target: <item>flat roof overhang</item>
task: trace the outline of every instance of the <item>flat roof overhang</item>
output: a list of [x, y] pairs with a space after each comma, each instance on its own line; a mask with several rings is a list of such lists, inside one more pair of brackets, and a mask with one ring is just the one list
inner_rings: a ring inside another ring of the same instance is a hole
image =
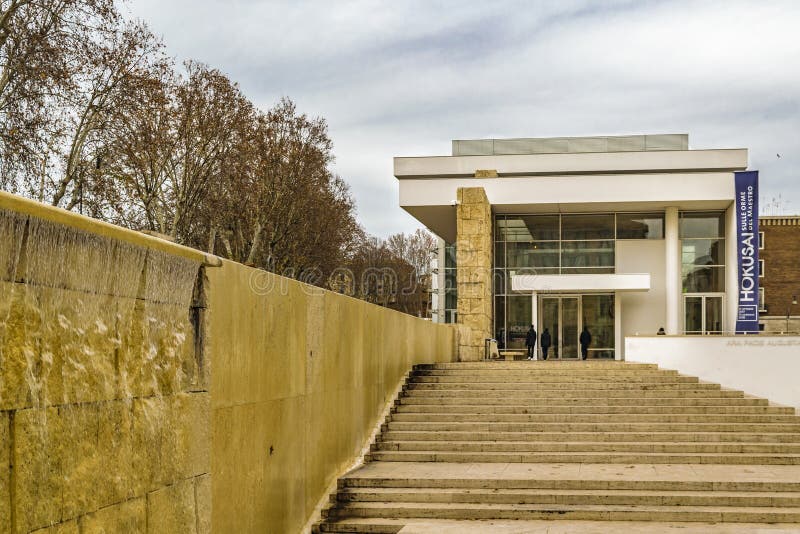
[[476, 170], [496, 170], [499, 176], [587, 174], [662, 172], [705, 172], [743, 170], [747, 167], [748, 149], [714, 149], [710, 150], [671, 150], [644, 152], [618, 152], [584, 153], [493, 155], [481, 156], [444, 156], [394, 157], [394, 174], [398, 179], [417, 178], [438, 178], [473, 177]]
[[608, 292], [615, 291], [630, 292], [642, 292], [650, 290], [650, 273], [627, 273], [623, 274], [574, 274], [552, 275], [511, 275], [512, 291], [527, 292]]
[[[725, 209], [732, 203], [734, 196], [734, 171], [747, 169], [747, 149], [635, 152], [503, 155], [499, 156], [452, 156], [395, 158], [395, 175], [399, 181], [399, 205], [436, 234], [451, 243], [456, 239], [456, 200], [458, 187], [483, 187], [495, 214], [564, 213], [662, 210], [670, 206], [686, 210]], [[475, 178], [476, 170], [497, 170], [496, 178]]]

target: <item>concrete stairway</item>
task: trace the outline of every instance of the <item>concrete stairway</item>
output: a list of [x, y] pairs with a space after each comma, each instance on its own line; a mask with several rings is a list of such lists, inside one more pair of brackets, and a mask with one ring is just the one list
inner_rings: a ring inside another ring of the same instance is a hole
[[455, 363], [415, 367], [369, 455], [367, 465], [343, 478], [317, 532], [397, 532], [404, 524], [427, 520], [533, 520], [550, 519], [675, 522], [800, 523], [800, 420], [792, 408], [772, 406], [767, 401], [649, 365], [604, 361], [574, 362], [523, 362]]

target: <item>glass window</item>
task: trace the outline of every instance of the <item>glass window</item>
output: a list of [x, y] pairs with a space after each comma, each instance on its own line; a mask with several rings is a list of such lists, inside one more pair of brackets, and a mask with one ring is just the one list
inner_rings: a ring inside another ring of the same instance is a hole
[[525, 242], [507, 243], [507, 255], [508, 267], [553, 267], [557, 268], [559, 265], [559, 242], [540, 242]]
[[507, 289], [510, 290], [510, 287], [506, 288], [506, 275], [505, 270], [499, 269], [495, 269], [493, 272], [493, 281], [494, 293], [499, 295], [501, 294], [505, 294]]
[[497, 235], [497, 239], [500, 241], [529, 241], [533, 238], [524, 223], [519, 217], [510, 217], [499, 221], [498, 220]]
[[758, 245], [759, 250], [760, 250], [764, 249], [765, 243], [765, 236], [763, 231], [761, 232], [759, 232], [759, 247]]
[[[590, 357], [608, 357], [607, 353], [610, 351], [610, 357], [613, 358], [613, 350], [615, 346], [614, 317], [614, 295], [582, 295], [582, 323], [589, 331], [592, 337], [592, 341], [590, 351]], [[605, 355], [591, 351], [605, 351]]]
[[725, 277], [724, 276], [724, 267], [716, 266], [706, 266], [682, 265], [683, 293], [724, 292]]
[[759, 287], [758, 302], [758, 311], [765, 312], [767, 311], [765, 304], [765, 294], [764, 289], [763, 287]]
[[722, 334], [723, 330], [722, 311], [722, 296], [705, 296], [705, 334]]
[[573, 241], [571, 242], [562, 242], [562, 263], [563, 267], [614, 267], [614, 241]]
[[[615, 269], [612, 265], [607, 267], [562, 267], [559, 274], [613, 274], [615, 271]], [[544, 274], [543, 272], [538, 274]]]
[[703, 296], [687, 296], [684, 300], [684, 314], [685, 318], [684, 327], [685, 334], [701, 334], [703, 331], [703, 316], [702, 312], [703, 300]]
[[562, 240], [610, 239], [614, 239], [614, 214], [583, 214], [579, 215], [562, 215]]
[[494, 248], [494, 268], [501, 268], [505, 267], [505, 243], [501, 242], [496, 242]]
[[505, 313], [506, 297], [502, 296], [497, 296], [494, 303], [495, 325], [495, 337], [498, 342], [498, 348], [502, 349], [505, 348], [506, 341], [505, 330]]
[[456, 248], [455, 244], [447, 244], [445, 247], [445, 268], [456, 268]]
[[722, 239], [685, 239], [681, 241], [682, 259], [684, 265], [725, 265], [725, 241]]
[[457, 292], [453, 289], [446, 289], [445, 292], [445, 308], [455, 310], [457, 307]]
[[616, 239], [663, 239], [664, 235], [664, 213], [621, 213], [616, 215]]
[[542, 215], [540, 216], [525, 216], [520, 218], [526, 226], [533, 241], [559, 240], [559, 215]]
[[456, 291], [457, 287], [457, 269], [445, 269], [445, 289]]
[[724, 212], [683, 212], [680, 214], [679, 227], [679, 235], [681, 239], [702, 238], [724, 238], [725, 234], [725, 229]]
[[764, 277], [765, 271], [765, 265], [764, 260], [760, 259], [758, 263], [758, 277], [760, 278]]
[[506, 298], [507, 302], [507, 348], [525, 348], [525, 343], [526, 333], [530, 326], [532, 318], [532, 300], [530, 295], [523, 295], [519, 296], [510, 296]]

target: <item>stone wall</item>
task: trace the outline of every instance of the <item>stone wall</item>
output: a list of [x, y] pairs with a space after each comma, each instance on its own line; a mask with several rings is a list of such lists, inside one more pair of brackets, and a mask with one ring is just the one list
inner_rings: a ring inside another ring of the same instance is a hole
[[187, 257], [167, 253], [175, 245], [150, 247], [152, 239], [119, 229], [127, 240], [86, 232], [77, 227], [93, 225], [89, 219], [0, 194], [0, 533], [209, 532], [211, 505], [210, 462], [210, 399], [207, 374], [196, 350], [191, 304], [202, 255], [189, 253]]
[[458, 323], [467, 327], [461, 330], [466, 334], [459, 337], [459, 358], [466, 361], [482, 359], [484, 355], [485, 338], [492, 338], [492, 219], [491, 208], [483, 187], [458, 188], [456, 260], [458, 299], [457, 303]]
[[0, 192], [0, 534], [177, 533], [248, 532], [298, 533], [324, 499], [329, 486], [362, 453], [382, 411], [413, 364], [456, 360], [456, 328], [434, 323], [212, 257], [193, 250]]
[[212, 455], [213, 531], [221, 533], [299, 533], [333, 483], [362, 451], [384, 408], [413, 364], [455, 360], [455, 328], [441, 325], [226, 261], [221, 269], [208, 269], [207, 351], [213, 356], [212, 403], [213, 451]]

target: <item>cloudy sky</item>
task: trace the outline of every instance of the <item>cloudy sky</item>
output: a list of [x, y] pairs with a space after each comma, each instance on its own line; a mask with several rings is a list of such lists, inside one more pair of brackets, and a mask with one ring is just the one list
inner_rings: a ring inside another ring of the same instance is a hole
[[646, 133], [690, 133], [690, 148], [750, 148], [750, 167], [761, 171], [762, 213], [800, 213], [800, 1], [593, 1], [421, 1], [129, 0], [129, 13], [148, 22], [177, 60], [197, 59], [222, 70], [238, 83], [251, 100], [266, 110], [282, 96], [293, 98], [302, 112], [327, 118], [337, 159], [336, 171], [350, 183], [362, 225], [371, 233], [382, 236], [420, 226], [398, 206], [396, 181], [392, 174], [392, 156], [448, 155], [452, 138], [567, 136]]

